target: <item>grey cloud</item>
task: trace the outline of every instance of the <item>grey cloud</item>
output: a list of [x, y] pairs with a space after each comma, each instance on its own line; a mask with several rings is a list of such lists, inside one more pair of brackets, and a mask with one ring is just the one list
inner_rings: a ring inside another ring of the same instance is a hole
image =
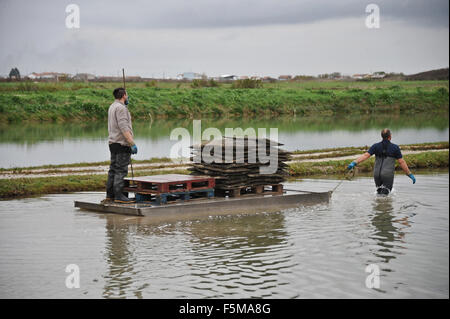
[[[304, 1], [286, 0], [139, 0], [119, 1], [93, 0], [49, 1], [0, 0], [0, 36], [4, 42], [0, 49], [0, 74], [6, 74], [13, 65], [28, 71], [95, 72], [99, 74], [114, 74], [124, 65], [131, 73], [149, 76], [174, 75], [184, 71], [205, 72], [209, 75], [224, 73], [251, 74], [313, 74], [336, 71], [345, 72], [366, 72], [378, 70], [410, 72], [422, 71], [431, 68], [448, 66], [448, 1], [436, 0], [366, 0], [308, 0]], [[364, 27], [365, 7], [370, 3], [379, 4], [381, 12], [381, 30], [371, 30]], [[65, 29], [65, 6], [70, 3], [79, 4], [81, 12], [81, 27], [78, 31]]]
[[430, 26], [447, 26], [449, 5], [448, 0], [376, 0], [372, 1], [350, 0], [331, 1], [327, 0], [193, 0], [186, 1], [172, 0], [160, 0], [146, 1], [138, 0], [112, 4], [108, 1], [103, 1], [89, 2], [80, 1], [80, 5], [83, 9], [87, 24], [97, 25], [114, 24], [123, 27], [156, 28], [172, 28], [237, 27], [278, 24], [287, 24], [310, 23], [330, 19], [361, 17], [365, 15], [365, 8], [367, 4], [372, 3], [378, 4], [383, 18]]
[[[255, 26], [262, 25], [310, 23], [330, 19], [361, 17], [365, 15], [365, 8], [367, 4], [372, 3], [379, 5], [383, 18], [430, 26], [448, 26], [448, 18], [449, 4], [448, 0], [341, 0], [337, 1], [333, 0], [155, 0], [149, 1], [139, 0], [119, 1], [97, 0], [73, 0], [80, 6], [83, 25], [89, 26], [106, 26], [124, 28], [202, 28]], [[2, 9], [6, 6], [10, 10], [1, 10], [0, 16], [5, 23], [17, 22], [38, 21], [47, 24], [63, 20], [62, 13], [67, 2], [45, 0], [32, 2], [20, 0], [12, 2], [3, 0]]]

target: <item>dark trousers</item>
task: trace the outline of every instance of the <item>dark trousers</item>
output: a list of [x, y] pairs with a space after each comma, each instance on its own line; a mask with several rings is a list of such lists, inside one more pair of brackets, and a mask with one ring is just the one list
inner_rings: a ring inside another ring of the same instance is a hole
[[377, 189], [377, 193], [379, 194], [383, 194], [387, 195], [388, 194], [392, 191], [394, 179], [394, 173], [393, 173], [389, 175], [383, 175], [374, 177], [375, 182]]
[[112, 198], [119, 198], [123, 192], [124, 184], [124, 179], [128, 173], [128, 166], [130, 163], [131, 153], [127, 152], [111, 152], [111, 161], [109, 170], [108, 174], [108, 178], [106, 187], [107, 197]]

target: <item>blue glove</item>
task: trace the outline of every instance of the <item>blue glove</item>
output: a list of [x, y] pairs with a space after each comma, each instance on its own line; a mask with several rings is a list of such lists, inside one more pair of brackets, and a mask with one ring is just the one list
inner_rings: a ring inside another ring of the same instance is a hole
[[137, 154], [138, 150], [136, 145], [134, 144], [135, 145], [131, 146], [131, 154]]
[[409, 174], [408, 177], [411, 178], [411, 179], [413, 183], [414, 185], [416, 181], [416, 180], [415, 176], [413, 174]]
[[354, 161], [350, 163], [347, 168], [349, 170], [353, 169], [353, 168], [358, 164]]

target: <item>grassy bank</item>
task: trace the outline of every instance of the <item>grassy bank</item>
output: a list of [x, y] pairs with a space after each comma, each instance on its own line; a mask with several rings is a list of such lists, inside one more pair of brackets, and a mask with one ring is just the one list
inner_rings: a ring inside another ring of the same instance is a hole
[[[449, 101], [448, 81], [421, 81], [416, 83], [397, 81], [382, 81], [369, 83], [329, 81], [330, 82], [291, 82], [271, 84], [264, 84], [262, 88], [252, 89], [234, 89], [227, 85], [216, 87], [200, 88], [180, 87], [165, 85], [161, 87], [148, 87], [142, 83], [130, 83], [128, 90], [130, 97], [129, 108], [134, 119], [165, 118], [220, 117], [283, 115], [343, 114], [400, 113], [448, 112]], [[0, 83], [0, 123], [7, 123], [29, 121], [51, 121], [56, 122], [101, 120], [107, 118], [107, 110], [112, 101], [112, 89], [119, 83]]]
[[[355, 155], [361, 154], [370, 147], [366, 145], [367, 146], [328, 148], [312, 150], [298, 150], [291, 152], [297, 159], [317, 159]], [[77, 168], [103, 166], [109, 166], [110, 161], [101, 161], [97, 162], [86, 162], [62, 164], [52, 164], [35, 166], [23, 167], [0, 168], [0, 173], [8, 171], [20, 174], [28, 171], [41, 170], [43, 174], [48, 173], [55, 172], [59, 169], [66, 168], [68, 169], [72, 168], [76, 169]], [[440, 149], [444, 150], [449, 149], [450, 145], [448, 141], [442, 141], [440, 142], [434, 142], [410, 144], [405, 144], [399, 145], [402, 151], [417, 151], [436, 150]], [[152, 168], [160, 168], [179, 165], [187, 165], [183, 163], [181, 158], [173, 161], [170, 157], [154, 157], [149, 159], [139, 160], [133, 159], [134, 165], [139, 164], [162, 164], [159, 166], [155, 166]]]
[[[4, 199], [18, 197], [39, 195], [53, 193], [58, 193], [84, 191], [99, 191], [104, 190], [107, 177], [105, 173], [100, 175], [75, 175], [55, 177], [22, 178], [12, 179], [0, 179], [0, 198]], [[349, 159], [347, 160], [335, 160], [316, 162], [294, 162], [289, 165], [289, 172], [291, 177], [301, 177], [327, 175], [343, 175], [346, 171], [346, 167], [353, 160]], [[421, 153], [403, 155], [412, 171], [424, 168], [431, 169], [444, 168], [448, 168], [449, 160], [449, 150], [444, 150], [440, 151], [425, 151]], [[373, 170], [374, 158], [372, 158], [357, 167], [358, 172], [365, 173]], [[139, 176], [160, 174], [162, 173], [154, 170], [135, 170], [135, 176]], [[166, 171], [163, 173], [170, 173], [189, 174], [188, 170], [174, 168]], [[418, 145], [411, 145], [411, 147], [418, 147]], [[397, 164], [396, 170], [400, 169]], [[342, 156], [347, 155], [342, 152]], [[61, 167], [67, 167], [63, 165]]]
[[[367, 146], [357, 147], [329, 148], [316, 150], [298, 150], [291, 153], [299, 156], [296, 158], [302, 158], [304, 154], [306, 159], [317, 159], [337, 157], [356, 155], [359, 155], [368, 150], [370, 146], [366, 145]], [[419, 151], [434, 150], [443, 149], [441, 150], [449, 149], [449, 142], [443, 142], [420, 143], [416, 144], [406, 144], [400, 145], [402, 151]]]
[[[5, 179], [0, 180], [0, 198], [8, 198], [32, 196], [55, 193], [90, 191], [100, 191], [105, 189], [107, 179], [107, 175], [73, 175], [69, 176], [53, 177], [31, 178], [24, 178], [7, 180]], [[135, 176], [139, 176], [160, 174], [160, 172], [148, 171], [135, 172]], [[190, 174], [187, 170], [174, 169], [167, 173], [182, 174]]]
[[[296, 177], [316, 175], [335, 174], [343, 174], [347, 171], [346, 166], [353, 160], [332, 160], [334, 161], [310, 162], [304, 162], [292, 163], [289, 168], [290, 176]], [[432, 152], [425, 152], [417, 154], [408, 154], [403, 157], [412, 171], [415, 169], [429, 168], [448, 168], [449, 160], [449, 150], [444, 151]], [[356, 170], [359, 172], [372, 172], [376, 158], [372, 157], [370, 159], [358, 165]], [[396, 171], [401, 170], [400, 166], [396, 162]]]
[[[62, 168], [79, 168], [84, 167], [97, 166], [110, 165], [110, 161], [102, 161], [98, 162], [89, 162], [73, 163], [53, 165], [54, 164], [25, 167], [1, 168], [0, 167], [0, 172], [7, 171], [14, 171], [18, 173], [29, 170], [34, 169], [43, 169], [50, 170]], [[165, 163], [170, 164], [172, 163], [172, 159], [165, 157], [156, 157], [152, 158], [143, 160], [139, 160], [133, 159], [133, 164], [148, 164], [161, 163], [161, 164]]]

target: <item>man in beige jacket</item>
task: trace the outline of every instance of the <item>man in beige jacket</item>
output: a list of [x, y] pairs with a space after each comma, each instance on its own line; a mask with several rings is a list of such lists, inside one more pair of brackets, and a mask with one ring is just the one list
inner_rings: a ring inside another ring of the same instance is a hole
[[124, 179], [127, 175], [131, 158], [131, 154], [137, 154], [137, 147], [134, 142], [132, 126], [130, 113], [127, 108], [128, 102], [128, 96], [126, 90], [122, 88], [118, 88], [113, 91], [115, 100], [110, 106], [108, 112], [108, 127], [109, 137], [108, 139], [111, 156], [111, 161], [106, 188], [106, 202], [130, 203], [135, 201], [125, 196], [123, 192], [124, 184]]

